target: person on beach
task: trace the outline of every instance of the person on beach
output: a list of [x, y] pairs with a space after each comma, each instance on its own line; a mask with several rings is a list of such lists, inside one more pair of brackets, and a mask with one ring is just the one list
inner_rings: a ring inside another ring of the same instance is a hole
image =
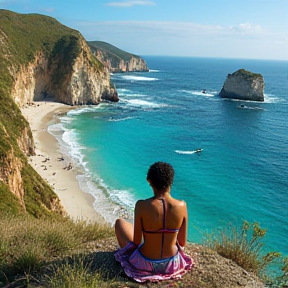
[[147, 180], [151, 187], [154, 193], [153, 197], [143, 200], [138, 200], [135, 206], [134, 225], [121, 218], [116, 220], [115, 225], [115, 232], [120, 248], [115, 254], [116, 260], [120, 262], [123, 267], [126, 274], [138, 282], [166, 280], [179, 278], [191, 269], [193, 265], [192, 259], [186, 255], [183, 250], [187, 240], [187, 226], [188, 222], [187, 207], [185, 202], [172, 198], [170, 192], [174, 177], [174, 169], [170, 164], [162, 162], [157, 162], [150, 166], [147, 175]]

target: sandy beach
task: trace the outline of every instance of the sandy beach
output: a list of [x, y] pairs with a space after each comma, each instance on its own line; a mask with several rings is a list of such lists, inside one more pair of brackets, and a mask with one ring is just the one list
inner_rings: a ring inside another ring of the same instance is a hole
[[93, 206], [95, 199], [91, 194], [82, 191], [76, 178], [77, 172], [72, 163], [61, 154], [59, 143], [54, 136], [50, 134], [47, 130], [49, 124], [55, 115], [62, 115], [75, 107], [73, 107], [60, 103], [50, 102], [34, 102], [29, 105], [24, 105], [21, 110], [23, 115], [29, 123], [32, 131], [35, 143], [36, 149], [35, 148], [36, 155], [28, 158], [30, 164], [51, 186], [60, 199], [63, 206], [70, 218], [76, 220], [99, 221], [103, 221], [103, 218], [96, 211]]

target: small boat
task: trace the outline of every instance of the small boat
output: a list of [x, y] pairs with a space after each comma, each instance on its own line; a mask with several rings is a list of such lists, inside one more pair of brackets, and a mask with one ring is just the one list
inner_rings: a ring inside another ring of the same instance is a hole
[[201, 93], [206, 94], [206, 89], [202, 89]]
[[199, 153], [204, 150], [201, 148], [200, 149], [196, 149], [195, 152], [195, 153]]

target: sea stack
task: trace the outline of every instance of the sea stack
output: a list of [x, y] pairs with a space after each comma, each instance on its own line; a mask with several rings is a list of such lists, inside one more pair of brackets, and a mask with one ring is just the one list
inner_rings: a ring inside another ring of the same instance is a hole
[[255, 101], [264, 101], [264, 88], [265, 86], [263, 76], [259, 74], [248, 71], [244, 69], [240, 69], [232, 74], [228, 74], [224, 84], [219, 94], [220, 97], [224, 98], [244, 100]]

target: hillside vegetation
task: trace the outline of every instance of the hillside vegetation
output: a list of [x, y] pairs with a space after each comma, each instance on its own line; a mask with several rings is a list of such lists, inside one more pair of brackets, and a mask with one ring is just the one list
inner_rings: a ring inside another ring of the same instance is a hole
[[[33, 137], [29, 125], [11, 96], [11, 92], [17, 73], [34, 60], [38, 52], [44, 53], [49, 61], [49, 65], [54, 65], [54, 57], [62, 57], [58, 73], [52, 80], [57, 82], [64, 72], [63, 68], [68, 63], [75, 60], [80, 48], [78, 40], [82, 38], [80, 33], [62, 25], [53, 18], [34, 14], [24, 15], [0, 9], [0, 287], [60, 288], [129, 287], [195, 287], [199, 288], [252, 287], [263, 287], [257, 277], [258, 272], [278, 255], [273, 254], [262, 260], [258, 257], [260, 250], [262, 237], [266, 234], [255, 224], [252, 239], [247, 238], [249, 227], [245, 226], [240, 233], [232, 233], [232, 239], [221, 234], [220, 240], [214, 237], [208, 246], [222, 254], [224, 258], [214, 251], [202, 245], [189, 244], [185, 251], [194, 259], [195, 267], [179, 281], [170, 281], [140, 285], [125, 276], [119, 263], [115, 261], [113, 253], [117, 248], [113, 229], [105, 224], [78, 221], [74, 222], [64, 216], [64, 212], [53, 190], [28, 163], [27, 156], [35, 153]], [[274, 287], [287, 287], [288, 260], [283, 265], [283, 276]], [[91, 64], [103, 70], [103, 64], [91, 57]], [[114, 47], [111, 53], [119, 56], [119, 48]], [[245, 259], [245, 270], [239, 266]], [[102, 44], [102, 49], [108, 49], [106, 45]], [[252, 266], [248, 260], [247, 255], [252, 261]], [[127, 54], [120, 57], [125, 60]]]
[[[258, 273], [266, 264], [270, 263], [271, 257], [261, 258], [259, 254], [264, 234], [262, 229], [256, 224], [253, 229], [257, 230], [254, 236], [245, 236], [242, 232], [250, 232], [246, 222], [239, 233], [233, 230], [220, 235], [221, 240], [213, 235], [213, 242], [208, 241], [211, 245], [212, 250], [203, 245], [189, 243], [185, 248], [185, 253], [193, 258], [194, 268], [179, 280], [172, 280], [155, 283], [149, 283], [140, 284], [127, 277], [124, 273], [120, 263], [115, 261], [114, 254], [118, 247], [113, 229], [105, 224], [89, 223], [82, 221], [73, 222], [66, 218], [44, 219], [37, 219], [29, 217], [5, 217], [0, 220], [0, 287], [60, 288], [131, 287], [148, 287], [152, 288], [171, 287], [224, 288], [245, 288], [250, 287], [264, 288], [264, 284], [256, 277]], [[287, 259], [283, 266], [283, 273], [276, 280], [267, 282], [267, 288], [287, 288], [288, 268]], [[245, 264], [241, 267], [235, 262]], [[223, 258], [217, 252], [224, 256]]]
[[19, 108], [11, 97], [11, 92], [15, 78], [21, 67], [26, 66], [35, 59], [36, 55], [40, 51], [52, 60], [55, 53], [59, 53], [59, 50], [65, 49], [66, 61], [72, 61], [77, 53], [77, 39], [81, 36], [79, 32], [64, 26], [54, 19], [50, 17], [34, 14], [25, 15], [12, 12], [5, 10], [0, 10], [0, 201], [0, 216], [4, 214], [11, 214], [15, 215], [27, 212], [37, 217], [51, 214], [52, 209], [57, 210], [61, 213], [63, 212], [61, 207], [53, 207], [52, 203], [57, 197], [56, 195], [46, 182], [42, 179], [29, 164], [26, 156], [34, 153], [34, 142], [29, 125], [25, 118], [23, 117]]
[[102, 52], [106, 52], [109, 57], [113, 59], [115, 60], [113, 61], [118, 61], [122, 59], [125, 61], [129, 61], [130, 60], [132, 56], [137, 57], [136, 55], [126, 52], [108, 43], [101, 41], [88, 41], [87, 43], [92, 51], [96, 49], [98, 49], [102, 51]]
[[149, 70], [146, 63], [142, 58], [138, 56], [124, 51], [108, 43], [100, 41], [89, 41], [88, 44], [92, 52], [98, 60], [102, 62], [109, 71], [113, 73], [126, 72], [148, 72]]

